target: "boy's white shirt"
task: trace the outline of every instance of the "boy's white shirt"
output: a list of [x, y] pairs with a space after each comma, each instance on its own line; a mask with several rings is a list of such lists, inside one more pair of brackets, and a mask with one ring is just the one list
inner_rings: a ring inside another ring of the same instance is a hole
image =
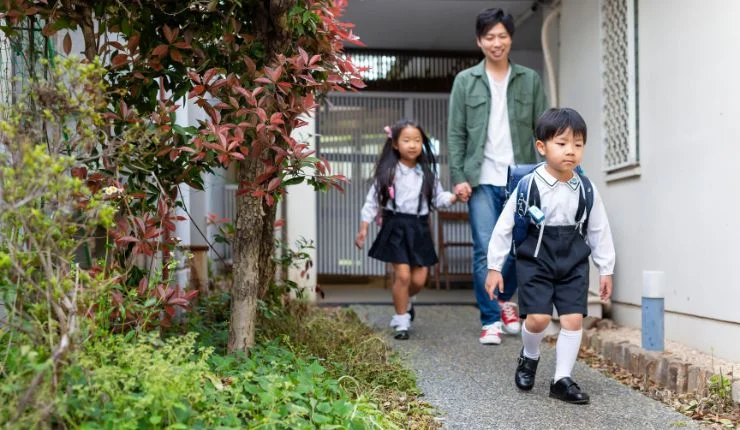
[[[561, 182], [548, 173], [544, 164], [536, 169], [533, 175], [540, 195], [541, 209], [545, 215], [545, 226], [567, 226], [576, 224], [575, 216], [577, 211], [581, 182], [577, 174], [569, 182]], [[592, 183], [593, 188], [594, 200], [593, 206], [589, 216], [586, 242], [590, 248], [592, 258], [599, 271], [601, 276], [613, 274], [615, 262], [615, 251], [611, 231], [603, 202], [597, 189]], [[495, 226], [488, 248], [488, 269], [501, 271], [512, 245], [512, 231], [515, 223], [516, 195], [515, 193], [508, 200]]]
[[[417, 215], [420, 194], [423, 182], [423, 173], [419, 164], [414, 168], [410, 168], [399, 162], [396, 168], [394, 178], [395, 201], [396, 205], [394, 210], [391, 200], [386, 204], [386, 209], [393, 210], [400, 213]], [[369, 191], [361, 211], [361, 220], [369, 223], [373, 221], [378, 213], [378, 203], [376, 197], [376, 184], [374, 182]], [[438, 177], [435, 178], [434, 201], [435, 207], [449, 207], [454, 194], [444, 191]], [[422, 206], [419, 215], [427, 215], [429, 211], [426, 199], [422, 199]]]

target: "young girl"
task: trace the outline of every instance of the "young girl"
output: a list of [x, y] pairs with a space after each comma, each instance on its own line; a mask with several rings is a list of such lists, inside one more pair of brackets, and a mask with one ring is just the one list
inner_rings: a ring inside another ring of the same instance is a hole
[[370, 222], [376, 219], [382, 222], [382, 227], [369, 252], [369, 257], [393, 264], [394, 280], [392, 290], [395, 314], [389, 325], [395, 329], [395, 339], [407, 339], [414, 312], [410, 299], [421, 290], [426, 282], [429, 267], [438, 262], [431, 236], [428, 218], [429, 210], [438, 207], [448, 207], [456, 201], [456, 196], [443, 190], [436, 174], [436, 165], [429, 139], [418, 124], [412, 121], [401, 120], [391, 128], [386, 127], [387, 139], [376, 166], [374, 183], [370, 189], [361, 212], [361, 223], [355, 243], [358, 248], [363, 248]]

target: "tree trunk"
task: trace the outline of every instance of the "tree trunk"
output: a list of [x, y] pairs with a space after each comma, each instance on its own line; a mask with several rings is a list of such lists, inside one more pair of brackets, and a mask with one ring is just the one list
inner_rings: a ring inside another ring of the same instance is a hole
[[[264, 202], [249, 195], [243, 195], [238, 198], [234, 243], [233, 279], [231, 298], [231, 315], [228, 348], [230, 353], [238, 351], [247, 352], [254, 342], [258, 299], [265, 294], [274, 275], [274, 264], [272, 260], [274, 245], [274, 227], [277, 205], [268, 206]], [[287, 11], [296, 4], [296, 0], [263, 0], [255, 10], [255, 23], [255, 36], [266, 44], [266, 59], [274, 59], [280, 53], [284, 52], [289, 42], [287, 35]], [[259, 155], [253, 154], [239, 164], [239, 183], [252, 183], [262, 171], [263, 166]]]
[[[277, 206], [269, 206], [259, 199], [247, 194], [238, 198], [234, 243], [234, 264], [231, 300], [231, 315], [228, 348], [229, 352], [247, 352], [254, 343], [255, 324], [258, 299], [262, 296], [274, 274], [274, 264], [271, 258], [274, 245], [274, 224]], [[261, 172], [262, 164], [257, 157], [247, 157], [239, 166], [239, 182], [252, 182]]]

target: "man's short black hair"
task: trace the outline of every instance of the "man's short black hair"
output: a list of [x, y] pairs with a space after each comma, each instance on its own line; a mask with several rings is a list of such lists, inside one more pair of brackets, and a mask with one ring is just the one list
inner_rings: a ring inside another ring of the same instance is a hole
[[570, 108], [551, 108], [544, 112], [538, 119], [535, 126], [535, 135], [537, 140], [545, 142], [571, 129], [574, 136], [582, 136], [585, 145], [587, 134], [587, 127], [585, 122], [581, 115], [575, 110]]
[[499, 8], [490, 8], [482, 11], [478, 14], [476, 21], [476, 37], [479, 39], [486, 35], [493, 27], [500, 23], [503, 24], [510, 36], [513, 37], [515, 29], [514, 19], [511, 14], [505, 14], [503, 10]]

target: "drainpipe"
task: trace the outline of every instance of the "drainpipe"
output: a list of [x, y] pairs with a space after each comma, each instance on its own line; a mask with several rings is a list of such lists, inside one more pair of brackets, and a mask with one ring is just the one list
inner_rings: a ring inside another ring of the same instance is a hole
[[541, 42], [543, 50], [545, 65], [545, 71], [550, 91], [550, 101], [551, 107], [557, 107], [559, 103], [557, 92], [557, 85], [556, 72], [554, 69], [552, 55], [550, 51], [549, 38], [548, 31], [551, 24], [560, 14], [561, 11], [560, 2], [554, 4], [552, 9], [544, 19], [541, 32]]
[[528, 20], [539, 8], [539, 2], [535, 1], [528, 9], [516, 17], [514, 22], [515, 28], [520, 28], [522, 24]]

